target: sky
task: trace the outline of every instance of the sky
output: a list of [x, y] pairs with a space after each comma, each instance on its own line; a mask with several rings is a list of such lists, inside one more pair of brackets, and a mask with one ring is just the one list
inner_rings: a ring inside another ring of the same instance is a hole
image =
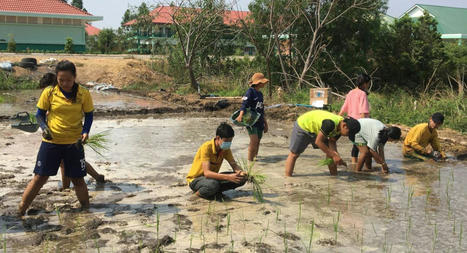
[[[157, 3], [169, 2], [167, 1], [145, 0], [83, 0], [84, 7], [92, 14], [96, 16], [102, 16], [105, 20], [94, 22], [93, 25], [99, 28], [113, 28], [115, 29], [119, 27], [124, 13], [129, 6], [139, 6], [143, 1], [150, 5], [157, 5]], [[388, 3], [389, 8], [387, 14], [388, 14], [397, 18], [415, 4], [428, 4], [467, 8], [467, 0], [389, 0]], [[248, 4], [251, 0], [237, 0], [237, 9], [244, 10], [248, 10]]]

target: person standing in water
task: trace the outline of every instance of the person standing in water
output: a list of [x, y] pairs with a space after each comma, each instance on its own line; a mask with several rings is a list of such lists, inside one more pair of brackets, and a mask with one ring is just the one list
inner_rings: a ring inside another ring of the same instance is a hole
[[248, 150], [248, 161], [253, 161], [256, 157], [258, 153], [259, 149], [260, 142], [262, 138], [263, 134], [268, 132], [268, 124], [265, 116], [264, 109], [264, 102], [263, 95], [260, 89], [264, 88], [270, 81], [261, 73], [255, 73], [251, 78], [249, 83], [250, 87], [243, 98], [243, 102], [241, 107], [239, 116], [235, 119], [240, 123], [248, 107], [252, 111], [260, 114], [260, 117], [254, 125], [250, 127], [247, 127], [250, 139]]
[[[89, 91], [79, 85], [75, 82], [77, 74], [75, 65], [71, 62], [66, 60], [58, 63], [55, 70], [57, 78], [57, 84], [44, 89], [37, 104], [38, 110], [36, 116], [40, 125], [43, 129], [43, 139], [38, 153], [34, 171], [34, 176], [27, 186], [24, 192], [18, 208], [18, 215], [25, 215], [26, 211], [42, 187], [47, 181], [50, 176], [56, 175], [61, 162], [65, 164], [65, 175], [70, 178], [73, 183], [77, 197], [82, 207], [89, 207], [89, 198], [87, 186], [84, 180], [86, 173], [84, 150], [81, 142], [86, 142], [93, 120], [93, 103]], [[84, 115], [84, 125], [81, 123]]]
[[[355, 119], [368, 118], [370, 117], [370, 108], [367, 95], [371, 80], [369, 76], [365, 74], [362, 74], [357, 77], [357, 87], [351, 90], [347, 95], [344, 103], [339, 113], [340, 117], [346, 115]], [[357, 164], [357, 159], [359, 156], [359, 150], [356, 145], [353, 145], [351, 153], [352, 160], [352, 164], [354, 169]]]

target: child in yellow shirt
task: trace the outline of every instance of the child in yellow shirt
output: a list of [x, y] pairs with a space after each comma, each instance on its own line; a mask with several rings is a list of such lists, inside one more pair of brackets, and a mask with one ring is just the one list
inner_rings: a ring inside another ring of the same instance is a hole
[[[81, 143], [87, 140], [92, 123], [94, 109], [92, 99], [89, 91], [75, 83], [76, 77], [76, 67], [71, 61], [62, 61], [57, 64], [55, 71], [57, 79], [57, 84], [44, 89], [39, 100], [37, 105], [38, 109], [36, 116], [40, 125], [43, 130], [43, 139], [38, 154], [36, 164], [34, 170], [34, 177], [29, 183], [24, 192], [18, 210], [20, 216], [24, 215], [27, 209], [49, 177], [56, 175], [61, 162], [65, 164], [65, 175], [70, 178], [74, 185], [77, 197], [82, 207], [89, 207], [89, 198], [87, 186], [84, 180], [86, 173], [84, 150]], [[84, 115], [84, 125], [81, 123]]]
[[[446, 158], [445, 153], [441, 149], [438, 137], [437, 129], [442, 125], [444, 121], [444, 115], [438, 112], [433, 114], [430, 118], [428, 123], [422, 123], [417, 125], [410, 129], [404, 141], [403, 150], [403, 154], [405, 157], [414, 158], [421, 160], [436, 159], [434, 160], [444, 159]], [[427, 149], [428, 144], [430, 144], [432, 150]]]

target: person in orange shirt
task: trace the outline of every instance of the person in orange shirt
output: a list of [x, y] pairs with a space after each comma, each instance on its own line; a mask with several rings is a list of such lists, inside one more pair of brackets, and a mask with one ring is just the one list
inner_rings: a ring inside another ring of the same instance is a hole
[[[417, 125], [410, 129], [404, 141], [403, 150], [403, 154], [405, 157], [414, 158], [421, 160], [426, 160], [433, 159], [438, 160], [447, 158], [445, 154], [442, 150], [439, 142], [437, 130], [444, 122], [444, 115], [438, 112], [433, 114], [430, 118], [428, 123], [422, 123]], [[432, 145], [431, 146], [431, 150], [427, 148], [428, 144]]]

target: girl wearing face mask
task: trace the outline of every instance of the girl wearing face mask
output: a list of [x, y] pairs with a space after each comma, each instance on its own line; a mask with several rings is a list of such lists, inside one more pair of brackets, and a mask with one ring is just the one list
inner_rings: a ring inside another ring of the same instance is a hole
[[[212, 200], [213, 199], [222, 200], [223, 198], [222, 192], [227, 190], [234, 189], [245, 184], [246, 180], [246, 176], [242, 170], [237, 164], [233, 157], [230, 147], [234, 136], [234, 131], [231, 126], [226, 123], [221, 123], [216, 131], [216, 137], [213, 139], [204, 143], [198, 150], [196, 154], [190, 170], [186, 178], [189, 186], [196, 196]], [[219, 172], [224, 159], [227, 160], [234, 172]]]
[[[76, 78], [76, 67], [71, 61], [62, 61], [57, 64], [56, 69], [57, 83], [44, 89], [39, 100], [37, 105], [38, 109], [36, 116], [40, 125], [43, 130], [43, 139], [38, 154], [36, 164], [34, 170], [34, 176], [23, 193], [22, 200], [19, 205], [19, 215], [24, 215], [27, 209], [49, 177], [56, 175], [61, 162], [65, 164], [65, 175], [70, 178], [74, 185], [77, 197], [82, 207], [89, 207], [89, 201], [88, 190], [84, 180], [86, 172], [84, 153], [82, 142], [86, 141], [93, 121], [93, 112], [94, 108], [91, 96], [88, 90], [80, 86], [75, 82]], [[82, 123], [84, 114], [84, 126]]]

